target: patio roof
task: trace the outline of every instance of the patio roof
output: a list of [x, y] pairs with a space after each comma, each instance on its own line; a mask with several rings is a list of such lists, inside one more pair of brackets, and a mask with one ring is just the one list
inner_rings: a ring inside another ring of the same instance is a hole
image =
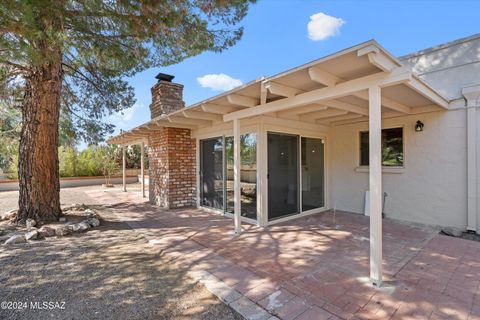
[[368, 121], [368, 88], [373, 85], [381, 87], [382, 118], [386, 118], [444, 109], [448, 109], [448, 101], [419, 78], [407, 67], [394, 57], [374, 40], [363, 43], [270, 77], [263, 77], [221, 94], [215, 96], [169, 114], [157, 117], [146, 123], [109, 139], [107, 143], [124, 145], [146, 143], [148, 134], [163, 127], [173, 127], [197, 129], [228, 121], [261, 115], [281, 119], [326, 126], [335, 126], [353, 122]]

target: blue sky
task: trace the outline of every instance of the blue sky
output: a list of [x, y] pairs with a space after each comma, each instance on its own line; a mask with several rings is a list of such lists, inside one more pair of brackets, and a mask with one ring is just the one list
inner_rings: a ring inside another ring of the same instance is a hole
[[[251, 6], [248, 14], [241, 24], [245, 28], [243, 38], [234, 46], [221, 53], [213, 53], [207, 52], [172, 66], [147, 70], [128, 80], [134, 88], [137, 101], [136, 105], [122, 114], [113, 115], [108, 119], [117, 124], [117, 130], [122, 129], [127, 130], [148, 121], [150, 117], [149, 105], [151, 101], [150, 89], [156, 82], [155, 75], [160, 72], [175, 75], [174, 82], [184, 84], [184, 99], [187, 105], [197, 102], [222, 92], [206, 87], [202, 87], [197, 79], [209, 75], [224, 74], [236, 80], [232, 84], [245, 83], [263, 76], [270, 76], [323, 56], [371, 39], [375, 39], [395, 56], [399, 56], [480, 32], [478, 28], [478, 14], [480, 10], [480, 1], [356, 1], [315, 1], [261, 0], [256, 4]], [[324, 13], [313, 17], [311, 38], [307, 28], [312, 15]]]

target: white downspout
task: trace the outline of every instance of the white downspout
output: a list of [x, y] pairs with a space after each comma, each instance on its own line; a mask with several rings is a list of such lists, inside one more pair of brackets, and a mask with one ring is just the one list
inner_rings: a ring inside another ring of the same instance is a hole
[[480, 85], [475, 86], [462, 88], [462, 93], [466, 100], [466, 106], [467, 110], [466, 114], [467, 118], [467, 225], [466, 229], [469, 231], [479, 232], [478, 217], [477, 188], [477, 118], [476, 111], [480, 104]]

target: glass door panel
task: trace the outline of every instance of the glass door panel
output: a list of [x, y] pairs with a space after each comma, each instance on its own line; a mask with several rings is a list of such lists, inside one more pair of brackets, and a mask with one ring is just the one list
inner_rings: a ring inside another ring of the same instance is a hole
[[[245, 217], [256, 220], [257, 216], [256, 175], [257, 171], [256, 160], [256, 147], [257, 143], [256, 134], [252, 133], [241, 135], [240, 141], [241, 145], [241, 214]], [[225, 175], [226, 179], [226, 212], [234, 214], [234, 199], [233, 176], [233, 137], [225, 137], [225, 147], [226, 171]]]
[[301, 141], [302, 182], [302, 211], [306, 211], [312, 209], [324, 207], [324, 145], [322, 139], [304, 138], [302, 136]]
[[270, 220], [279, 218], [290, 215], [299, 213], [298, 184], [299, 186], [298, 176], [299, 167], [298, 164], [298, 136], [268, 133], [268, 219]]
[[223, 166], [223, 140], [222, 136], [217, 138], [209, 139], [200, 141], [200, 152], [201, 156], [200, 163], [201, 205], [204, 206], [223, 210], [223, 193], [224, 189]]

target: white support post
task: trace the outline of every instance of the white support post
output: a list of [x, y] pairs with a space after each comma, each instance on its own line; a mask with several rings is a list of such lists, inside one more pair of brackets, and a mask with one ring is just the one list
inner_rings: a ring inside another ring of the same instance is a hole
[[379, 86], [374, 86], [369, 88], [369, 178], [370, 200], [370, 277], [374, 285], [379, 286], [382, 284], [382, 181], [381, 140], [381, 90]]
[[241, 168], [240, 139], [240, 119], [234, 119], [233, 122], [234, 144], [234, 224], [235, 228], [234, 231], [237, 236], [241, 233], [241, 189], [240, 172]]
[[476, 145], [477, 125], [476, 107], [470, 104], [467, 107], [467, 178], [467, 230], [472, 231], [477, 231], [477, 174], [476, 169], [477, 164], [476, 153]]
[[477, 185], [478, 181], [477, 176], [478, 167], [477, 146], [477, 108], [480, 107], [480, 85], [462, 88], [462, 93], [467, 102], [467, 113], [466, 111], [467, 118], [467, 223], [466, 230], [479, 233], [480, 231], [477, 194]]
[[123, 191], [126, 192], [126, 147], [124, 146], [122, 146], [122, 168], [123, 186]]
[[142, 190], [142, 197], [144, 198], [146, 197], [145, 192], [145, 182], [144, 165], [144, 150], [145, 144], [143, 141], [141, 144], [141, 176], [142, 182], [141, 180]]

